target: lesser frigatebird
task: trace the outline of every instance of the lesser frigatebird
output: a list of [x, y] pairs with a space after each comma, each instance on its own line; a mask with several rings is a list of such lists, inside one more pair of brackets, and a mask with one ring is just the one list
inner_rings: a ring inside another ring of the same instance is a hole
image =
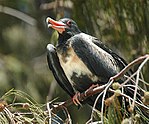
[[[55, 47], [51, 44], [47, 44], [47, 49], [48, 53], [47, 58], [49, 66], [49, 67], [53, 73], [54, 76], [58, 83], [71, 97], [75, 96], [76, 91], [77, 92], [83, 92], [89, 88], [92, 84], [97, 84], [102, 85], [107, 83], [110, 78], [120, 72], [127, 64], [124, 59], [111, 50], [95, 37], [89, 35], [81, 32], [78, 27], [76, 23], [71, 19], [67, 18], [60, 19], [59, 21], [56, 21], [51, 18], [48, 17], [46, 20], [48, 27], [52, 27], [53, 29], [57, 30], [59, 35], [58, 39], [58, 43], [56, 47]], [[97, 96], [98, 95], [95, 95], [90, 97], [85, 101], [92, 106], [93, 106], [95, 100]], [[100, 110], [101, 104], [101, 99], [99, 99], [99, 104], [97, 104], [96, 108]], [[77, 104], [78, 101], [75, 98], [73, 102]]]

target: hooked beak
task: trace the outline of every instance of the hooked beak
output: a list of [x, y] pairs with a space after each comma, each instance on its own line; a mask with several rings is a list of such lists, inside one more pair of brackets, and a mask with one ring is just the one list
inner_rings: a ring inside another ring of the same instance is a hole
[[62, 22], [53, 20], [52, 18], [48, 17], [47, 17], [46, 21], [48, 25], [48, 28], [51, 27], [56, 30], [61, 34], [65, 31], [66, 26], [67, 25]]

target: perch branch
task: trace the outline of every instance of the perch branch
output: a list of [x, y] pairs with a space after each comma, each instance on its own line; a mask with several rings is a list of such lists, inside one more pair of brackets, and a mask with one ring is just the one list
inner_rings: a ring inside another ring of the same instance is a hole
[[[120, 78], [131, 68], [136, 65], [141, 63], [142, 62], [147, 58], [149, 58], [149, 54], [142, 56], [136, 59], [130, 63], [116, 75], [110, 78], [109, 82], [116, 80]], [[98, 87], [91, 89], [93, 88], [90, 88], [83, 93], [80, 94], [79, 100], [82, 101], [89, 97], [90, 96], [94, 95], [103, 91], [107, 85], [108, 85], [108, 86], [107, 90], [110, 86], [109, 85], [110, 84], [111, 86], [111, 83], [107, 84], [109, 83], [106, 84], [101, 86], [98, 86]], [[67, 107], [73, 104], [73, 103], [72, 99], [68, 99], [68, 100], [59, 104], [55, 105], [52, 106], [52, 111], [55, 112], [59, 111], [60, 110], [65, 108], [63, 107]], [[125, 97], [127, 96], [122, 95]], [[111, 91], [113, 92], [114, 91], [110, 90]]]
[[[91, 89], [93, 88], [90, 88], [83, 93], [80, 94], [79, 101], [83, 101], [89, 97], [90, 96], [100, 92], [104, 90], [107, 85], [101, 85], [103, 86], [98, 86], [98, 87]], [[56, 104], [52, 106], [52, 112], [56, 112], [65, 108], [66, 107], [67, 107], [73, 104], [73, 103], [72, 99], [69, 99], [64, 102], [59, 103], [61, 104]]]
[[116, 80], [122, 77], [123, 75], [124, 77], [124, 75], [129, 69], [138, 64], [139, 64], [147, 58], [149, 58], [149, 54], [147, 54], [145, 55], [140, 57], [136, 59], [130, 63], [123, 69], [117, 74], [114, 76], [110, 78], [114, 78], [112, 79]]

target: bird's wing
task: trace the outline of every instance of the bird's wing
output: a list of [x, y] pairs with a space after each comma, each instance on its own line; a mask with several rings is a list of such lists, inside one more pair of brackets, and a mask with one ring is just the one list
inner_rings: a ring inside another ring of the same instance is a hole
[[49, 67], [53, 74], [56, 80], [61, 87], [71, 96], [73, 96], [75, 94], [73, 89], [64, 72], [61, 66], [60, 65], [58, 57], [56, 51], [55, 47], [51, 44], [48, 44], [47, 47], [47, 59]]
[[[106, 51], [107, 52], [112, 55], [112, 56], [115, 60], [121, 71], [123, 68], [126, 68], [124, 67], [128, 65], [126, 61], [121, 57], [110, 49], [104, 44], [99, 40], [98, 39], [94, 37], [92, 41], [99, 47]], [[130, 69], [126, 74], [130, 76], [131, 75], [133, 74], [133, 71]]]
[[77, 55], [84, 63], [92, 73], [96, 75], [103, 80], [108, 81], [110, 77], [115, 75], [116, 74], [120, 71], [120, 69], [115, 59], [111, 54], [106, 51], [101, 47], [97, 46], [93, 41], [94, 37], [88, 35], [83, 33], [81, 33], [81, 34], [73, 36], [73, 37], [69, 39], [69, 42], [71, 42], [71, 45], [74, 50], [74, 51]]
[[112, 55], [112, 56], [116, 61], [120, 68], [123, 69], [126, 65], [127, 67], [127, 64], [125, 60], [114, 52], [110, 49], [104, 44], [99, 40], [98, 39], [94, 37], [92, 41], [99, 47], [106, 51], [107, 52]]

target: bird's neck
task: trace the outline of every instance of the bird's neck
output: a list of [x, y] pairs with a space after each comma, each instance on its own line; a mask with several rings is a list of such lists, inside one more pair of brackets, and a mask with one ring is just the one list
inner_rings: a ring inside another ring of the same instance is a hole
[[62, 35], [64, 34], [59, 34], [58, 43], [58, 45], [65, 44], [68, 39], [72, 37], [72, 36], [68, 34]]
[[56, 47], [57, 48], [57, 52], [60, 54], [65, 54], [67, 50], [67, 43], [69, 42], [67, 42], [70, 37], [71, 39], [71, 36], [69, 35], [65, 35], [59, 34], [58, 43]]
[[58, 47], [59, 46], [66, 44], [67, 40], [74, 36], [75, 35], [80, 33], [82, 32], [78, 29], [76, 32], [65, 32], [62, 34], [59, 33], [58, 43]]

